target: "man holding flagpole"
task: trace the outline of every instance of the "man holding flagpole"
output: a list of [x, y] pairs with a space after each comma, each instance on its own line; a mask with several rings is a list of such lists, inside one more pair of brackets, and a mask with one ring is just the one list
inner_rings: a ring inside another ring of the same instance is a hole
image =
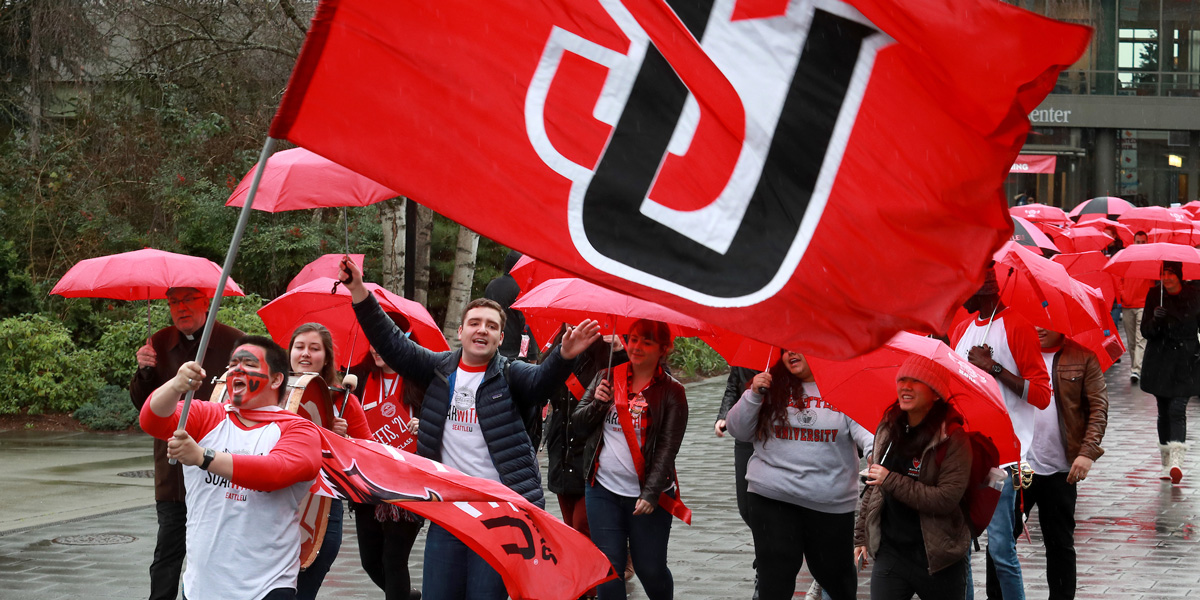
[[[549, 396], [570, 376], [573, 359], [600, 337], [596, 320], [585, 320], [565, 333], [558, 348], [551, 350], [540, 365], [509, 361], [497, 353], [504, 334], [505, 312], [494, 300], [476, 299], [466, 305], [458, 332], [461, 350], [438, 353], [428, 351], [406, 338], [363, 285], [361, 270], [348, 258], [342, 262], [343, 282], [352, 295], [355, 313], [372, 347], [393, 370], [426, 390], [420, 413], [417, 454], [443, 463], [466, 474], [500, 482], [541, 508], [544, 504], [539, 467], [522, 417], [530, 409], [540, 410]], [[482, 557], [439, 525], [431, 524], [427, 537], [423, 570], [423, 597], [427, 600], [502, 600], [508, 596], [502, 578]]]

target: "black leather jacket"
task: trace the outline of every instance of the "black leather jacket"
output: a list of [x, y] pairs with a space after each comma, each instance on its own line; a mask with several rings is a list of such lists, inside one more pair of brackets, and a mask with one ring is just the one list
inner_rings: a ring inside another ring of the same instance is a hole
[[[661, 370], [643, 393], [650, 415], [649, 427], [643, 439], [642, 454], [645, 460], [645, 471], [642, 479], [640, 498], [654, 505], [658, 504], [659, 496], [676, 481], [675, 460], [687, 427], [688, 411], [685, 391], [682, 384]], [[572, 422], [579, 428], [579, 432], [588, 436], [584, 455], [588, 457], [587, 480], [591, 481], [594, 477], [599, 454], [603, 441], [603, 429], [601, 425], [612, 404], [608, 402], [594, 401], [594, 393], [599, 381], [608, 376], [608, 369], [597, 374], [572, 416]]]

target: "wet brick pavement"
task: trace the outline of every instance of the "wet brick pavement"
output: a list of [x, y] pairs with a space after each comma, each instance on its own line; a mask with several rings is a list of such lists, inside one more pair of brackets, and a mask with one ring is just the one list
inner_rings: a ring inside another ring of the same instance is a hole
[[[1130, 387], [1127, 360], [1114, 366], [1108, 374], [1111, 406], [1105, 454], [1079, 492], [1076, 539], [1079, 556], [1079, 598], [1162, 599], [1200, 597], [1200, 553], [1196, 529], [1198, 468], [1178, 486], [1163, 485], [1157, 479], [1153, 398]], [[74, 598], [144, 598], [155, 530], [153, 507], [142, 507], [0, 533], [0, 598], [7, 600]], [[669, 560], [676, 579], [677, 599], [749, 599], [753, 577], [750, 567], [753, 551], [749, 533], [737, 516], [732, 483], [732, 440], [713, 437], [711, 425], [724, 381], [712, 380], [688, 386], [692, 415], [679, 462], [684, 497], [695, 512], [693, 526], [674, 523]], [[328, 576], [321, 595], [330, 598], [382, 598], [358, 565], [353, 526], [349, 521], [341, 553]], [[1029, 598], [1045, 598], [1044, 559], [1035, 515], [1030, 524], [1031, 541], [1019, 544]], [[102, 545], [67, 545], [54, 542], [57, 537], [82, 535], [134, 537], [130, 543]], [[413, 573], [419, 582], [422, 535], [413, 554]], [[1188, 410], [1193, 424], [1200, 427], [1200, 409], [1194, 402]], [[860, 598], [868, 597], [867, 573], [860, 578]], [[630, 584], [630, 598], [645, 598], [637, 583]], [[982, 575], [982, 553], [975, 553], [974, 572]], [[799, 586], [801, 597], [810, 580], [802, 570]], [[1200, 458], [1192, 456], [1188, 464], [1200, 466]]]

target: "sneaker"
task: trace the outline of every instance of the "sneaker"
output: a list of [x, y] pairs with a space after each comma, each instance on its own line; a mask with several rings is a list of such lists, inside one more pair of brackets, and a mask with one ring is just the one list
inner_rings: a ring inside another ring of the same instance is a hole
[[1135, 384], [1139, 382], [1140, 376], [1138, 373], [1131, 373], [1130, 379], [1131, 383], [1131, 384]]

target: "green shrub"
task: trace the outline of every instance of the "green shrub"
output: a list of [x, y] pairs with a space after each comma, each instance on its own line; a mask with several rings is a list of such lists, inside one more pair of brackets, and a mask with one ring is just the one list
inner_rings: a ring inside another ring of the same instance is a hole
[[129, 392], [124, 388], [113, 385], [106, 385], [99, 390], [96, 398], [76, 410], [71, 416], [90, 429], [100, 431], [124, 431], [130, 427], [138, 421], [138, 412], [130, 400]]
[[234, 327], [248, 334], [259, 335], [268, 335], [266, 328], [256, 311], [262, 308], [265, 303], [262, 297], [251, 293], [244, 297], [226, 297], [222, 299], [217, 319], [221, 323]]
[[43, 315], [28, 315], [0, 320], [0, 414], [14, 414], [26, 408], [31, 413], [71, 411], [88, 399], [93, 398], [104, 381], [101, 375], [103, 367], [97, 350], [78, 350], [72, 340], [71, 332], [61, 323], [50, 319]]
[[673, 373], [679, 378], [689, 380], [699, 378], [708, 377], [722, 373], [728, 369], [727, 362], [707, 344], [696, 338], [677, 338], [674, 351], [669, 358]]

